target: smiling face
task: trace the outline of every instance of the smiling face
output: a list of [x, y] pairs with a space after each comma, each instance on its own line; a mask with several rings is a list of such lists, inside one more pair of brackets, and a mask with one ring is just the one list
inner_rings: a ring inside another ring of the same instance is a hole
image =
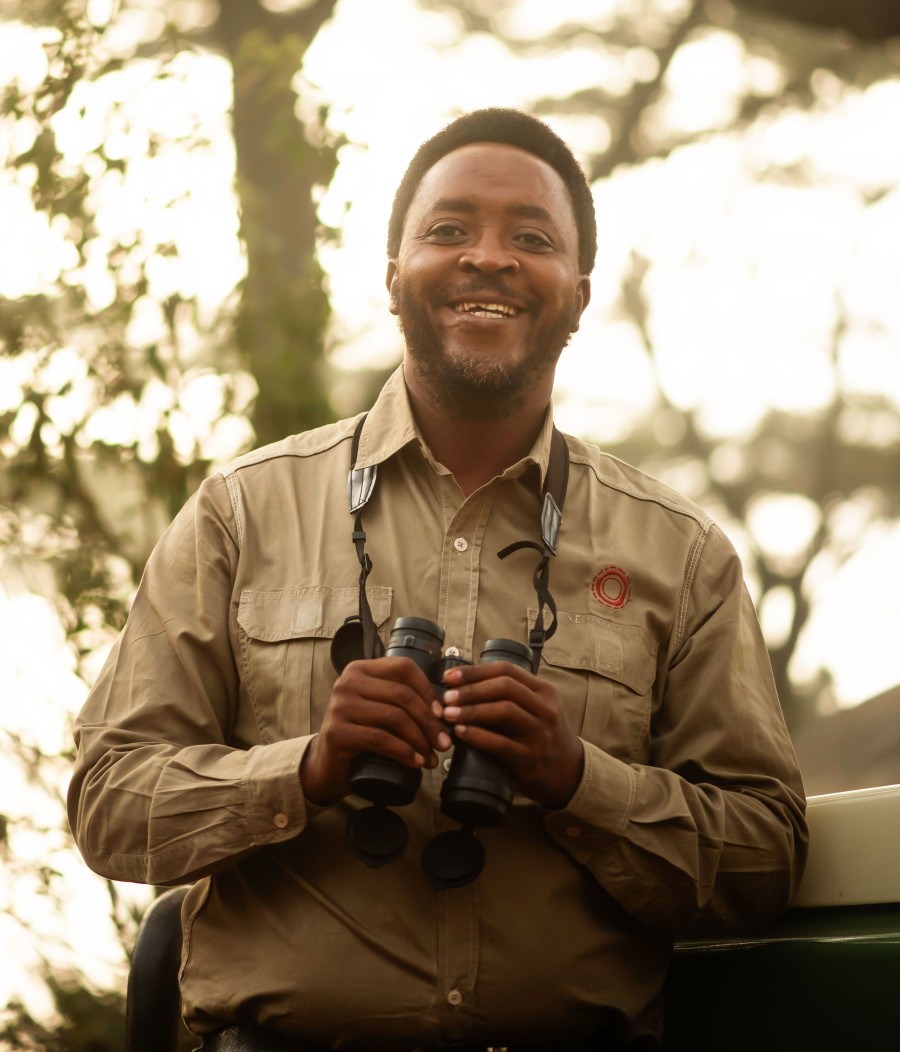
[[513, 146], [478, 142], [448, 153], [425, 174], [410, 203], [397, 258], [389, 263], [387, 280], [391, 311], [398, 316], [406, 343], [406, 382], [436, 402], [465, 416], [510, 412], [529, 398], [549, 402], [555, 364], [589, 300], [589, 278], [578, 273], [578, 234], [568, 190], [555, 170], [537, 157]]

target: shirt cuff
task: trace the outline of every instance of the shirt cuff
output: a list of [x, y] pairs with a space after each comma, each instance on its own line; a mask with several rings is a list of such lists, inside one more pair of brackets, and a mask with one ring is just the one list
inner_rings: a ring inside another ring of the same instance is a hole
[[581, 780], [573, 796], [565, 808], [550, 812], [545, 816], [544, 827], [553, 838], [579, 861], [586, 862], [592, 857], [598, 840], [605, 844], [612, 837], [621, 837], [627, 829], [637, 790], [637, 774], [633, 767], [616, 759], [594, 744], [584, 741], [584, 767]]
[[241, 784], [248, 833], [252, 846], [258, 846], [276, 843], [293, 838], [303, 830], [308, 822], [320, 809], [307, 802], [303, 793], [300, 778], [300, 762], [313, 736], [310, 735], [250, 748]]

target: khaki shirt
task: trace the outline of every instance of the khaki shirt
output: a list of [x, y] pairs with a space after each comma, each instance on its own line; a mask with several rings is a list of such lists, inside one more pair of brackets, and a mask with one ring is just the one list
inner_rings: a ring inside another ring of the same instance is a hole
[[[353, 419], [260, 449], [206, 480], [163, 537], [150, 559], [129, 619], [79, 717], [69, 819], [89, 866], [113, 879], [163, 884], [197, 881], [186, 900], [182, 989], [187, 1022], [199, 1033], [251, 1019], [336, 1048], [375, 1049], [429, 1044], [553, 1039], [611, 1027], [623, 1037], [660, 1033], [660, 995], [674, 935], [702, 916], [738, 926], [780, 914], [800, 879], [806, 839], [802, 785], [773, 686], [767, 655], [733, 547], [703, 512], [667, 487], [577, 439], [569, 438], [570, 472], [559, 551], [549, 570], [560, 626], [545, 648], [541, 674], [552, 682], [585, 747], [584, 777], [566, 809], [552, 812], [518, 796], [504, 825], [479, 831], [488, 858], [482, 875], [469, 886], [437, 892], [421, 873], [420, 854], [429, 837], [455, 825], [440, 812], [439, 792], [446, 765], [427, 771], [415, 802], [402, 810], [411, 838], [402, 859], [374, 870], [349, 854], [344, 829], [357, 797], [320, 809], [304, 801], [297, 769], [324, 713], [333, 679], [329, 640], [358, 604], [358, 566], [346, 493]], [[476, 660], [488, 637], [526, 639], [537, 605], [531, 577], [539, 555], [526, 548], [500, 561], [495, 553], [517, 540], [539, 540], [540, 491], [552, 432], [549, 418], [531, 454], [467, 498], [420, 440], [398, 370], [366, 419], [357, 464], [378, 466], [377, 489], [363, 516], [373, 565], [367, 595], [384, 639], [397, 616], [421, 616], [445, 626], [445, 644]]]

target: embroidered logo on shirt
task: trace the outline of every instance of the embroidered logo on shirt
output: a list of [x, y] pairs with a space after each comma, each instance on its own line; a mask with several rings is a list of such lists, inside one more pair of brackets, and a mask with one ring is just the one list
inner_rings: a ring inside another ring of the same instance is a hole
[[591, 587], [592, 594], [603, 605], [616, 609], [624, 607], [630, 598], [631, 587], [629, 577], [619, 566], [609, 565], [602, 569], [593, 579]]

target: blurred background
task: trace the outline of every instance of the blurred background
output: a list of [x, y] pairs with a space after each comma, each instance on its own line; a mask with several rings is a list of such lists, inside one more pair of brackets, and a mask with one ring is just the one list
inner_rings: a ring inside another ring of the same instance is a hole
[[96, 879], [72, 849], [62, 806], [71, 760], [71, 722], [125, 617], [146, 557], [162, 530], [208, 471], [250, 447], [367, 407], [401, 352], [384, 289], [386, 221], [394, 188], [416, 146], [459, 112], [486, 105], [517, 105], [545, 118], [573, 147], [590, 175], [598, 210], [600, 249], [591, 306], [557, 373], [558, 422], [686, 492], [720, 521], [742, 556], [810, 794], [900, 782], [900, 7], [892, 0], [196, 0], [0, 0], [0, 946], [0, 1048], [98, 1052], [120, 1048], [127, 954], [152, 890]]

